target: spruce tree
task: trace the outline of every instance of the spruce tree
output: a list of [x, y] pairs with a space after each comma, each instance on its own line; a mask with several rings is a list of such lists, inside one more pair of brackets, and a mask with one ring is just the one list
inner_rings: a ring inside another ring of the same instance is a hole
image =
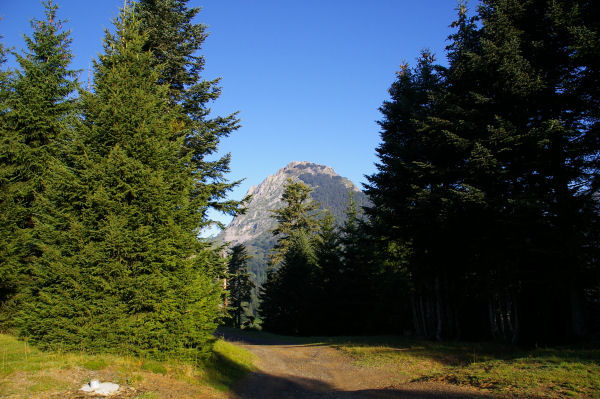
[[404, 64], [390, 90], [391, 100], [384, 103], [380, 110], [385, 118], [380, 122], [382, 142], [377, 150], [380, 161], [377, 165], [379, 172], [369, 177], [366, 192], [374, 205], [365, 209], [370, 218], [371, 234], [377, 238], [379, 248], [393, 248], [403, 254], [414, 284], [414, 294], [427, 310], [417, 319], [423, 319], [427, 326], [415, 329], [430, 337], [453, 336], [455, 324], [451, 316], [441, 309], [448, 291], [454, 289], [451, 282], [460, 272], [463, 262], [461, 224], [458, 210], [466, 208], [469, 202], [477, 200], [478, 192], [460, 184], [460, 174], [469, 143], [452, 129], [452, 122], [446, 118], [448, 86], [445, 69], [434, 64], [434, 56], [426, 50], [419, 59], [417, 65], [413, 70]]
[[277, 225], [272, 231], [273, 236], [278, 239], [270, 255], [270, 264], [276, 266], [282, 259], [289, 246], [294, 233], [301, 232], [307, 236], [312, 238], [318, 227], [317, 212], [319, 208], [319, 204], [310, 198], [310, 193], [312, 189], [300, 181], [295, 183], [292, 179], [288, 179], [284, 188], [284, 192], [281, 198], [284, 203], [283, 207], [278, 209], [272, 210], [272, 217], [277, 221]]
[[246, 248], [243, 244], [237, 244], [231, 248], [231, 252], [228, 264], [228, 275], [227, 284], [230, 314], [233, 322], [233, 327], [240, 328], [242, 325], [242, 317], [244, 314], [245, 306], [251, 299], [251, 293], [255, 286], [251, 279], [248, 270], [248, 261], [251, 257], [248, 254]]
[[344, 330], [343, 319], [340, 317], [345, 306], [343, 299], [341, 282], [342, 272], [340, 237], [340, 233], [334, 223], [334, 216], [327, 210], [324, 215], [319, 221], [319, 231], [315, 241], [315, 253], [319, 267], [318, 271], [320, 275], [317, 282], [319, 292], [317, 300], [320, 304], [314, 316], [317, 321], [322, 333], [329, 334], [341, 334]]
[[[71, 58], [69, 31], [63, 31], [63, 21], [57, 19], [57, 6], [50, 1], [44, 3], [46, 19], [32, 21], [33, 35], [25, 38], [27, 49], [23, 54], [14, 53], [20, 68], [9, 79], [3, 72], [2, 79], [2, 138], [0, 144], [0, 215], [0, 274], [3, 280], [0, 296], [0, 304], [9, 305], [4, 311], [16, 310], [14, 302], [35, 284], [45, 255], [61, 251], [47, 241], [46, 231], [54, 229], [55, 222], [47, 212], [51, 194], [50, 189], [52, 177], [62, 168], [64, 148], [68, 144], [71, 119], [75, 110], [75, 101], [71, 96], [77, 87], [76, 72], [69, 69]], [[11, 318], [15, 315], [11, 311], [2, 318]]]
[[315, 250], [315, 244], [319, 241], [318, 234], [319, 222], [317, 218], [318, 203], [310, 198], [310, 188], [303, 183], [288, 179], [281, 198], [284, 204], [281, 208], [272, 210], [272, 216], [279, 223], [272, 231], [273, 236], [277, 238], [277, 243], [271, 253], [271, 267], [267, 273], [267, 281], [262, 287], [260, 297], [261, 301], [260, 312], [265, 329], [277, 332], [299, 334], [311, 334], [319, 328], [317, 306], [321, 288], [322, 279]]
[[[189, 8], [187, 4], [189, 0], [140, 0], [136, 5], [135, 11], [139, 17], [141, 26], [148, 34], [144, 49], [153, 52], [155, 65], [161, 65], [157, 84], [166, 84], [169, 88], [169, 97], [173, 104], [180, 104], [187, 117], [183, 121], [185, 125], [185, 148], [189, 153], [190, 161], [199, 172], [194, 189], [190, 193], [191, 197], [200, 197], [207, 204], [200, 210], [205, 216], [208, 208], [234, 215], [240, 211], [240, 201], [226, 200], [227, 193], [240, 182], [227, 182], [225, 175], [229, 170], [230, 155], [227, 154], [216, 160], [208, 158], [217, 152], [219, 141], [240, 127], [236, 113], [230, 115], [211, 117], [209, 105], [221, 95], [221, 89], [218, 85], [220, 79], [204, 80], [201, 75], [204, 69], [205, 59], [199, 52], [207, 36], [205, 25], [192, 23], [201, 8]], [[203, 226], [215, 222], [205, 217], [202, 221]]]
[[[479, 186], [486, 193], [488, 205], [499, 220], [499, 231], [511, 230], [511, 239], [495, 247], [497, 269], [489, 279], [496, 298], [509, 297], [508, 301], [495, 299], [489, 303], [494, 307], [511, 307], [511, 311], [492, 320], [492, 328], [500, 327], [496, 321], [509, 316], [513, 319], [513, 341], [518, 334], [525, 341], [562, 339], [583, 333], [582, 306], [584, 288], [594, 283], [592, 260], [598, 245], [589, 245], [588, 238], [595, 219], [593, 195], [598, 186], [597, 167], [598, 157], [596, 89], [588, 85], [598, 73], [597, 60], [589, 56], [598, 45], [597, 7], [586, 1], [537, 2], [484, 1], [479, 13], [482, 22], [480, 59], [473, 69], [479, 74], [477, 95], [487, 98], [487, 104], [476, 107], [486, 128], [479, 133], [481, 146], [496, 160], [498, 172], [491, 177], [471, 176], [473, 184]], [[506, 281], [519, 282], [507, 286]]]
[[311, 335], [323, 328], [319, 324], [320, 302], [317, 294], [320, 281], [318, 270], [317, 260], [311, 240], [306, 231], [301, 230], [293, 233], [288, 242], [288, 246], [280, 266], [277, 270], [269, 269], [267, 281], [262, 288], [260, 313], [263, 323], [263, 328], [268, 331], [289, 334]]
[[[12, 167], [7, 162], [7, 157], [6, 149], [7, 137], [6, 114], [9, 110], [7, 101], [9, 92], [9, 87], [8, 83], [10, 72], [4, 69], [7, 52], [3, 44], [0, 41], [0, 83], [0, 136], [2, 140], [0, 144], [2, 164], [0, 162], [0, 190], [2, 193], [2, 210], [5, 210], [5, 194], [8, 189], [8, 185]], [[16, 274], [9, 265], [8, 261], [11, 242], [11, 236], [8, 229], [11, 223], [7, 212], [1, 212], [0, 215], [0, 253], [0, 275], [0, 307], [4, 305], [7, 300], [14, 295], [17, 284], [15, 280]]]
[[192, 196], [198, 174], [185, 147], [186, 116], [182, 108], [170, 101], [168, 85], [157, 85], [160, 73], [152, 53], [144, 50], [147, 35], [140, 28], [139, 20], [130, 8], [125, 8], [115, 22], [116, 33], [106, 33], [104, 52], [95, 63], [94, 91], [81, 93], [83, 116], [74, 145], [76, 149], [71, 155], [78, 181], [71, 185], [67, 194], [77, 199], [76, 216], [68, 231], [73, 240], [69, 260], [73, 271], [57, 279], [49, 272], [23, 312], [22, 333], [41, 346], [144, 354], [158, 358], [169, 356], [192, 359], [209, 352], [220, 309], [221, 289], [217, 279], [223, 262], [196, 237], [204, 215], [198, 211], [205, 203], [203, 199]]
[[597, 260], [598, 246], [594, 240], [598, 217], [593, 197], [598, 188], [597, 90], [598, 58], [598, 6], [586, 1], [531, 1], [485, 0], [475, 17], [468, 17], [465, 5], [459, 3], [459, 16], [448, 48], [449, 68], [432, 67], [421, 61], [415, 70], [404, 67], [390, 92], [393, 101], [384, 103], [378, 173], [370, 177], [367, 191], [374, 205], [368, 211], [373, 234], [381, 248], [391, 248], [401, 254], [414, 290], [411, 303], [415, 331], [430, 337], [456, 337], [469, 332], [471, 338], [493, 337], [512, 342], [534, 342], [560, 340], [585, 333], [584, 294], [598, 284]]

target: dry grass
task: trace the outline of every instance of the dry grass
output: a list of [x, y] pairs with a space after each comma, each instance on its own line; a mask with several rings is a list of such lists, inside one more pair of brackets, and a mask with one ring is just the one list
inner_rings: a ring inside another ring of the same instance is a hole
[[600, 398], [600, 350], [596, 348], [552, 348], [529, 350], [523, 350], [492, 344], [433, 343], [433, 342], [388, 338], [388, 343], [376, 342], [386, 340], [381, 338], [350, 340], [336, 344], [337, 348], [352, 357], [357, 364], [367, 367], [392, 369], [412, 381], [436, 381], [479, 388], [508, 397], [581, 398]]
[[79, 391], [79, 387], [93, 379], [115, 382], [122, 386], [118, 396], [111, 396], [115, 398], [155, 399], [168, 398], [224, 398], [231, 384], [245, 373], [252, 369], [253, 357], [247, 351], [222, 341], [217, 341], [215, 348], [215, 356], [203, 365], [195, 365], [175, 361], [161, 362], [127, 356], [105, 355], [94, 355], [79, 353], [43, 352], [36, 349], [10, 335], [0, 335], [0, 397], [14, 399], [37, 398], [66, 398], [70, 399], [87, 398], [86, 394]]

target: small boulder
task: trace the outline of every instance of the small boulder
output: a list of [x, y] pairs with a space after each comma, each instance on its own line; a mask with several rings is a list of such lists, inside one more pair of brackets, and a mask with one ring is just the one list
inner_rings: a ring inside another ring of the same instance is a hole
[[119, 390], [119, 385], [111, 382], [101, 382], [98, 380], [92, 380], [87, 384], [83, 385], [80, 389], [81, 391], [93, 393], [98, 394], [104, 396], [109, 396], [115, 393]]

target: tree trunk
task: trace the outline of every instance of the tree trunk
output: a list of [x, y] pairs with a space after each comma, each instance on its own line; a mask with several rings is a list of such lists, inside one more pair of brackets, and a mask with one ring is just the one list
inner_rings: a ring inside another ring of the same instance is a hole
[[435, 337], [437, 341], [442, 341], [442, 330], [443, 322], [441, 305], [440, 290], [440, 286], [439, 279], [440, 278], [436, 277], [435, 282], [435, 293], [436, 315], [437, 322], [436, 325], [436, 330]]
[[582, 306], [581, 296], [579, 291], [573, 287], [571, 287], [570, 292], [571, 316], [571, 330], [573, 336], [579, 338], [585, 336], [585, 323], [583, 315]]
[[424, 336], [428, 338], [429, 337], [428, 328], [428, 315], [427, 308], [428, 308], [427, 304], [423, 305], [423, 296], [420, 296], [420, 302], [421, 314], [423, 321], [423, 330]]

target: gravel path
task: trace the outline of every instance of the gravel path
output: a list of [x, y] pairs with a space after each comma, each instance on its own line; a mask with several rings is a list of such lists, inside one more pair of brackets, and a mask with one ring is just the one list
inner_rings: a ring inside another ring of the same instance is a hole
[[492, 398], [493, 396], [471, 389], [436, 383], [409, 383], [405, 377], [394, 375], [379, 368], [365, 368], [354, 365], [350, 359], [335, 349], [325, 345], [284, 344], [279, 342], [268, 342], [263, 339], [253, 341], [243, 337], [224, 334], [226, 339], [249, 350], [257, 356], [258, 371], [250, 374], [237, 384], [233, 391], [231, 399], [371, 399], [379, 398], [426, 399], [459, 398]]

